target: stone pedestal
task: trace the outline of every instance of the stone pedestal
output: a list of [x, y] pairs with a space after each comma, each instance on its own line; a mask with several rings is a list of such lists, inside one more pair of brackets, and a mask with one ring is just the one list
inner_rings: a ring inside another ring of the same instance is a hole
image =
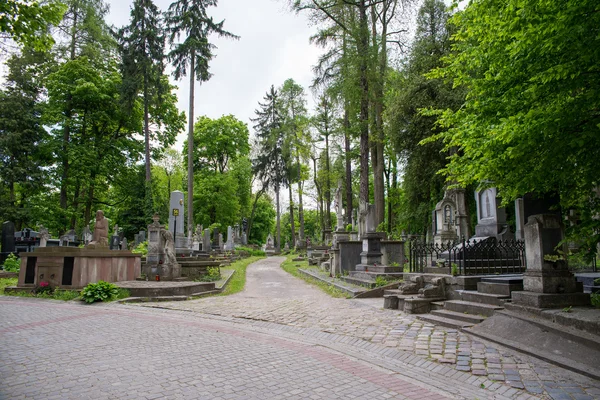
[[565, 245], [559, 245], [563, 238], [563, 231], [560, 217], [552, 214], [540, 214], [529, 217], [525, 228], [525, 237], [527, 268], [523, 278], [524, 291], [512, 292], [512, 300], [514, 304], [538, 308], [557, 308], [590, 304], [589, 294], [584, 294], [578, 286], [575, 278], [568, 269], [567, 262], [561, 257], [567, 250]]
[[361, 263], [356, 266], [356, 271], [363, 271], [368, 270], [369, 266], [379, 265], [383, 264], [382, 263], [381, 241], [384, 235], [382, 233], [374, 232], [368, 232], [363, 235], [362, 244]]

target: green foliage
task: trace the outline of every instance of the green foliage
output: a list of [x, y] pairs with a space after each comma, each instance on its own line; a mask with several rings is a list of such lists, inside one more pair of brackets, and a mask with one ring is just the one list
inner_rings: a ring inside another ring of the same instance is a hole
[[263, 257], [267, 255], [264, 251], [250, 247], [240, 246], [241, 247], [236, 247], [236, 251], [249, 253], [248, 254], [251, 256], [261, 256]]
[[597, 307], [595, 308], [600, 308], [600, 293], [593, 293], [589, 296], [591, 296], [591, 302], [592, 306]]
[[468, 88], [469, 92], [464, 106], [455, 111], [442, 106], [428, 115], [437, 115], [439, 127], [445, 129], [435, 137], [443, 140], [446, 150], [457, 150], [443, 172], [460, 185], [493, 182], [504, 200], [509, 201], [528, 193], [539, 195], [558, 192], [563, 209], [573, 208], [581, 210], [581, 223], [573, 229], [581, 233], [580, 238], [591, 250], [600, 237], [595, 216], [600, 208], [596, 193], [598, 160], [600, 156], [600, 81], [600, 36], [596, 33], [600, 22], [598, 2], [594, 0], [571, 0], [558, 2], [550, 0], [482, 0], [473, 2], [453, 16], [452, 22], [457, 28], [453, 52], [445, 58], [445, 66], [429, 76], [443, 78], [455, 85]]
[[90, 283], [85, 287], [83, 289], [81, 293], [81, 298], [87, 303], [91, 303], [99, 301], [111, 301], [119, 296], [119, 288], [115, 285], [108, 282], [100, 281], [97, 283]]
[[265, 243], [269, 233], [272, 231], [275, 224], [276, 211], [271, 198], [267, 195], [263, 195], [258, 199], [251, 228], [249, 237], [252, 243], [259, 244]]
[[3, 265], [2, 266], [3, 270], [9, 272], [14, 272], [18, 273], [20, 270], [20, 259], [13, 253], [12, 253], [8, 255], [8, 256], [5, 260]]
[[0, 294], [4, 294], [4, 289], [5, 287], [9, 287], [16, 286], [18, 283], [18, 277], [13, 277], [15, 278], [0, 278]]
[[451, 266], [451, 275], [454, 276], [458, 276], [459, 272], [458, 265], [454, 263], [452, 263]]
[[352, 224], [347, 224], [346, 226], [346, 230], [347, 232], [351, 232], [353, 229], [353, 228]]
[[343, 292], [339, 289], [332, 285], [327, 283], [302, 274], [298, 270], [298, 268], [308, 268], [308, 261], [296, 262], [291, 260], [298, 256], [294, 254], [289, 254], [291, 255], [287, 255], [287, 259], [281, 264], [281, 268], [292, 275], [303, 280], [312, 285], [316, 286], [330, 296], [336, 298], [348, 298], [350, 297], [347, 293]]
[[381, 276], [377, 276], [375, 280], [375, 287], [381, 287], [386, 285], [389, 283], [387, 279], [385, 277]]
[[[194, 168], [197, 170], [204, 170], [208, 169], [216, 173], [223, 173], [229, 170], [230, 163], [234, 163], [241, 157], [248, 155], [249, 151], [249, 145], [248, 141], [249, 135], [248, 129], [245, 123], [237, 119], [232, 115], [228, 115], [214, 120], [205, 116], [199, 117], [194, 126]], [[187, 155], [187, 143], [185, 143], [183, 152]]]
[[202, 282], [213, 282], [217, 281], [221, 279], [221, 275], [219, 267], [208, 267], [207, 269], [207, 273], [203, 275], [196, 279], [195, 280], [195, 281]]
[[145, 242], [140, 242], [136, 247], [132, 249], [132, 252], [135, 253], [140, 254], [145, 257], [146, 255], [147, 257], [148, 249], [148, 241], [143, 241]]
[[50, 32], [50, 28], [52, 25], [56, 26], [61, 20], [66, 8], [66, 6], [60, 1], [35, 2], [27, 1], [7, 0], [0, 3], [0, 32], [5, 33], [19, 44], [24, 45], [40, 50], [49, 50], [54, 41]]

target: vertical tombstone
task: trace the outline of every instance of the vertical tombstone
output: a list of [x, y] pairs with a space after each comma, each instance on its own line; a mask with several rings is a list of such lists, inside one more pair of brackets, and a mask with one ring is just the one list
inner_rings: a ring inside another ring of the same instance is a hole
[[221, 251], [225, 250], [224, 249], [223, 235], [220, 233], [219, 233], [217, 242], [218, 244], [218, 249]]
[[120, 245], [121, 239], [119, 235], [119, 228], [117, 224], [115, 224], [113, 234], [110, 239], [109, 246], [110, 250], [120, 250]]
[[219, 250], [220, 248], [219, 235], [220, 235], [218, 227], [215, 227], [213, 231], [212, 248], [212, 249]]
[[211, 247], [210, 228], [209, 230], [208, 228], [204, 230], [202, 245], [202, 251], [205, 252], [209, 253], [211, 251]]
[[122, 250], [128, 250], [128, 242], [126, 238], [127, 237], [123, 237], [122, 241], [121, 239], [120, 248]]
[[159, 217], [157, 213], [153, 217], [153, 223], [148, 226], [148, 243], [147, 264], [158, 264], [160, 260], [160, 242], [161, 238], [160, 233], [161, 226], [159, 222]]
[[89, 225], [88, 225], [82, 230], [81, 240], [84, 245], [88, 245], [92, 240], [93, 238], [93, 234], [89, 227]]
[[525, 221], [524, 198], [519, 198], [515, 200], [515, 221], [516, 229], [515, 236], [516, 240], [524, 240], [525, 235], [524, 233]]
[[477, 216], [478, 222], [475, 228], [475, 237], [494, 237], [501, 240], [511, 239], [512, 235], [506, 221], [506, 214], [505, 209], [499, 206], [500, 201], [497, 195], [497, 190], [494, 186], [475, 193], [475, 197], [477, 209]]
[[39, 235], [40, 239], [40, 243], [39, 247], [45, 247], [47, 246], [47, 242], [50, 237], [48, 230], [45, 227], [41, 226], [40, 227], [40, 231]]
[[175, 247], [185, 247], [184, 232], [184, 194], [180, 191], [174, 191], [170, 193], [169, 220], [169, 229], [172, 233], [175, 241]]
[[228, 226], [227, 235], [227, 240], [225, 244], [225, 250], [229, 251], [233, 250], [234, 247], [233, 242], [233, 228], [230, 226]]
[[146, 232], [144, 230], [140, 230], [138, 234], [138, 238], [140, 242], [145, 242], [146, 240]]
[[15, 253], [15, 228], [14, 223], [10, 221], [7, 221], [2, 224], [1, 248], [0, 259], [0, 264], [3, 264], [9, 254]]
[[590, 304], [590, 295], [582, 292], [573, 276], [568, 269], [567, 261], [563, 257], [567, 249], [564, 240], [561, 218], [554, 214], [537, 214], [529, 217], [525, 229], [525, 239], [527, 267], [523, 277], [523, 283], [524, 291], [512, 292], [512, 304], [540, 309], [547, 308], [560, 308], [568, 306], [584, 306]]

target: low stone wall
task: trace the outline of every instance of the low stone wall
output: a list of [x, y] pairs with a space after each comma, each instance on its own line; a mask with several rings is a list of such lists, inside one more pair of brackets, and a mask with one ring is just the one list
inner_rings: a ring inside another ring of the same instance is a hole
[[19, 277], [18, 288], [31, 288], [43, 281], [48, 282], [52, 287], [67, 289], [79, 289], [84, 287], [89, 283], [94, 283], [99, 281], [114, 282], [134, 280], [141, 275], [141, 256], [126, 250], [93, 249], [60, 247], [38, 248], [32, 253], [21, 253], [21, 266]]

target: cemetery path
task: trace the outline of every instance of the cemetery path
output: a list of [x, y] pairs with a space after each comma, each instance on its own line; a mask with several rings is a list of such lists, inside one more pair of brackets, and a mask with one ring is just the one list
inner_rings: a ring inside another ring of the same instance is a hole
[[233, 296], [204, 298], [193, 301], [130, 305], [112, 304], [86, 305], [28, 298], [0, 297], [0, 398], [72, 399], [79, 398], [110, 399], [204, 398], [217, 399], [239, 398], [274, 399], [284, 398], [343, 399], [353, 397], [361, 399], [395, 398], [400, 399], [527, 399], [542, 398], [565, 399], [600, 399], [600, 382], [579, 375], [491, 343], [475, 339], [461, 332], [425, 323], [401, 312], [371, 306], [362, 301], [331, 298], [319, 290], [284, 272], [279, 266], [284, 258], [274, 257], [261, 260], [248, 266], [246, 290]]

